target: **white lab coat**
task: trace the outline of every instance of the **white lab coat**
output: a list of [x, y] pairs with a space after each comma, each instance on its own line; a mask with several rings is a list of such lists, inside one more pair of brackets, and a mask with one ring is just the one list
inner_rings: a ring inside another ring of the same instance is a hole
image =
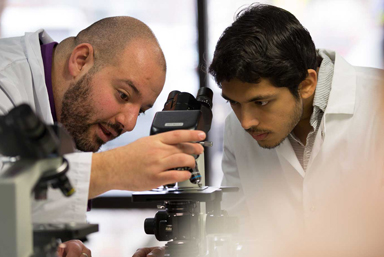
[[[45, 81], [43, 64], [40, 46], [40, 42], [45, 44], [53, 41], [43, 29], [33, 33], [26, 33], [24, 37], [5, 38], [0, 40], [0, 115], [6, 113], [16, 105], [23, 103], [28, 103], [46, 124], [53, 124], [53, 120], [50, 107]], [[32, 214], [33, 222], [38, 223], [82, 222], [86, 222], [86, 215], [91, 165], [92, 153], [74, 153], [66, 156], [70, 164], [70, 169], [67, 173], [72, 184], [76, 188], [76, 193], [71, 197], [67, 198], [63, 196], [60, 190], [49, 189], [47, 200], [32, 203]]]
[[288, 139], [275, 149], [270, 150], [261, 148], [258, 144], [241, 126], [233, 112], [226, 119], [224, 142], [224, 150], [222, 166], [224, 174], [222, 185], [227, 186], [236, 186], [240, 188], [239, 193], [229, 193], [224, 196], [223, 207], [232, 214], [239, 215], [242, 222], [242, 232], [253, 237], [254, 253], [263, 253], [265, 257], [279, 251], [278, 242], [286, 242], [285, 248], [307, 248], [310, 252], [310, 256], [317, 256], [313, 250], [321, 257], [320, 250], [329, 251], [324, 256], [356, 256], [384, 256], [384, 137], [384, 73], [380, 70], [370, 68], [352, 67], [341, 56], [327, 50], [327, 54], [335, 64], [331, 91], [327, 107], [323, 116], [316, 138], [306, 172], [302, 168]]

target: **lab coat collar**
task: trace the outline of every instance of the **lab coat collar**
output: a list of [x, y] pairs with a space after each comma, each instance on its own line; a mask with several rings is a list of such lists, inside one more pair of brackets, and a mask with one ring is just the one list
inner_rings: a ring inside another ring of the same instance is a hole
[[38, 38], [41, 44], [45, 44], [53, 42], [53, 39], [46, 33], [44, 29], [40, 29], [35, 32], [26, 32], [25, 34], [26, 42], [36, 42], [34, 41]]
[[[322, 50], [334, 63], [334, 71], [329, 99], [323, 118], [321, 122], [319, 131], [316, 137], [315, 143], [312, 149], [311, 157], [307, 167], [309, 168], [317, 155], [324, 141], [326, 130], [326, 123], [327, 115], [332, 114], [353, 114], [355, 105], [356, 83], [356, 74], [354, 68], [349, 64], [339, 55], [332, 51], [326, 50]], [[280, 159], [284, 158], [304, 179], [305, 173], [288, 139], [285, 139], [281, 145], [275, 149]]]
[[356, 73], [354, 67], [348, 63], [339, 55], [333, 51], [323, 50], [323, 52], [327, 54], [334, 63], [334, 71], [330, 94], [327, 106], [321, 122], [320, 127], [315, 140], [312, 150], [310, 159], [308, 163], [307, 170], [311, 166], [320, 150], [322, 146], [325, 139], [327, 128], [327, 119], [328, 115], [346, 114], [353, 115], [355, 106], [356, 94]]
[[[283, 142], [277, 147], [276, 148], [276, 152], [281, 163], [283, 163], [288, 162], [304, 179], [305, 175], [305, 172], [298, 159], [296, 155], [288, 138], [285, 138]], [[289, 168], [285, 168], [285, 165], [283, 165], [284, 168], [285, 173], [288, 173], [285, 170], [290, 170]], [[285, 161], [282, 160], [285, 159]]]
[[52, 38], [42, 29], [32, 33], [29, 32], [25, 33], [24, 41], [25, 53], [31, 68], [34, 90], [34, 96], [37, 101], [35, 101], [36, 108], [35, 111], [40, 114], [45, 121], [53, 122], [53, 120], [49, 104], [48, 94], [45, 82], [44, 68], [43, 63], [41, 52], [40, 43], [45, 44], [53, 42]]
[[330, 94], [325, 114], [353, 114], [355, 105], [356, 85], [356, 75], [354, 67], [348, 63], [339, 55], [333, 51], [327, 50], [322, 51], [327, 54], [334, 63], [334, 72]]

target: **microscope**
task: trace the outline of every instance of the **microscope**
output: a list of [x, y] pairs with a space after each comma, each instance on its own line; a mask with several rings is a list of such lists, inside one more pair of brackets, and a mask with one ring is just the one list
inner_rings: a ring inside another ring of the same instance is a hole
[[31, 195], [37, 200], [44, 200], [47, 196], [47, 191], [49, 187], [60, 189], [65, 196], [69, 197], [76, 192], [66, 174], [69, 168], [68, 162], [62, 155], [75, 151], [72, 139], [63, 127], [59, 124], [49, 126], [43, 123], [27, 103], [14, 108], [6, 115], [0, 117], [0, 155], [4, 166], [0, 176], [0, 202], [1, 206], [0, 215], [0, 256], [15, 257], [54, 257], [60, 240], [66, 241], [74, 238], [83, 239], [89, 234], [98, 231], [98, 224], [32, 224], [31, 215]]
[[[229, 216], [220, 207], [223, 192], [236, 191], [236, 188], [218, 188], [205, 186], [204, 173], [204, 153], [199, 156], [195, 156], [196, 162], [196, 168], [183, 167], [175, 168], [179, 170], [188, 170], [192, 173], [189, 180], [179, 183], [168, 185], [149, 191], [133, 193], [132, 202], [157, 202], [159, 210], [153, 218], [147, 218], [144, 223], [144, 229], [147, 234], [154, 234], [159, 241], [166, 241], [165, 252], [165, 257], [192, 257], [213, 256], [212, 250], [206, 240], [206, 236], [210, 234], [233, 233], [237, 230], [237, 219]], [[212, 103], [213, 91], [206, 87], [199, 89], [196, 98], [187, 92], [171, 91], [162, 111], [156, 113], [151, 128], [150, 135], [178, 129], [201, 130], [206, 133], [210, 130], [212, 118]], [[204, 146], [212, 146], [212, 142], [199, 142]]]

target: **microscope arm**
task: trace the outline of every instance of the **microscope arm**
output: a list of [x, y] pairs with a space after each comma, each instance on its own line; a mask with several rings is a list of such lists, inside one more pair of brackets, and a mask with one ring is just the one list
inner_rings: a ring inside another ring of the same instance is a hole
[[0, 177], [0, 202], [1, 206], [0, 217], [0, 256], [16, 257], [30, 257], [33, 253], [33, 233], [31, 217], [31, 194], [37, 183], [45, 172], [58, 170], [63, 163], [63, 157], [36, 160], [30, 159], [23, 159], [12, 164]]

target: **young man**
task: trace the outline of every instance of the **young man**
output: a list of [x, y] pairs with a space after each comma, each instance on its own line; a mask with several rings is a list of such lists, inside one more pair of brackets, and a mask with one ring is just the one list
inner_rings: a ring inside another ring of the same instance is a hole
[[273, 6], [260, 4], [250, 6], [239, 13], [235, 22], [225, 30], [217, 44], [209, 71], [222, 89], [222, 95], [231, 105], [233, 112], [226, 119], [223, 160], [222, 165], [224, 174], [223, 185], [240, 187], [239, 193], [225, 195], [223, 208], [241, 215], [244, 230], [248, 229], [246, 236], [255, 239], [252, 249], [253, 254], [293, 254], [297, 256], [306, 249], [312, 254], [307, 256], [330, 256], [334, 254], [340, 256], [377, 256], [384, 253], [384, 228], [383, 224], [384, 190], [383, 184], [384, 164], [384, 104], [384, 73], [380, 70], [350, 66], [340, 55], [332, 51], [321, 49], [317, 50], [308, 32], [291, 13]]
[[[239, 256], [382, 256], [384, 252], [384, 133], [384, 73], [380, 70], [370, 68], [354, 67], [333, 51], [316, 49], [309, 33], [291, 13], [271, 5], [252, 5], [239, 13], [235, 22], [224, 31], [216, 47], [214, 57], [209, 70], [222, 90], [222, 95], [231, 105], [233, 112], [227, 117], [224, 137], [223, 172], [223, 186], [239, 186], [239, 192], [224, 195], [222, 208], [240, 217], [241, 225], [239, 236]], [[135, 253], [134, 257], [153, 256], [162, 256], [164, 248], [142, 248]]]
[[66, 155], [70, 165], [68, 175], [77, 193], [67, 199], [57, 190], [50, 189], [47, 200], [33, 203], [33, 221], [38, 223], [75, 222], [86, 222], [87, 200], [112, 189], [131, 190], [147, 190], [166, 184], [189, 179], [190, 172], [170, 170], [174, 167], [195, 166], [195, 160], [192, 154], [200, 154], [203, 150], [201, 145], [188, 142], [202, 141], [206, 136], [202, 131], [174, 131], [140, 139], [128, 145], [105, 152], [95, 153], [101, 145], [134, 128], [139, 115], [152, 107], [164, 85], [166, 72], [166, 63], [161, 49], [152, 31], [142, 21], [129, 17], [112, 17], [98, 21], [82, 31], [75, 37], [70, 37], [57, 44], [42, 30], [32, 33], [26, 33], [24, 37], [0, 39], [0, 114], [4, 114], [18, 104], [28, 103], [45, 123], [61, 122], [75, 140], [77, 149], [83, 152]]

